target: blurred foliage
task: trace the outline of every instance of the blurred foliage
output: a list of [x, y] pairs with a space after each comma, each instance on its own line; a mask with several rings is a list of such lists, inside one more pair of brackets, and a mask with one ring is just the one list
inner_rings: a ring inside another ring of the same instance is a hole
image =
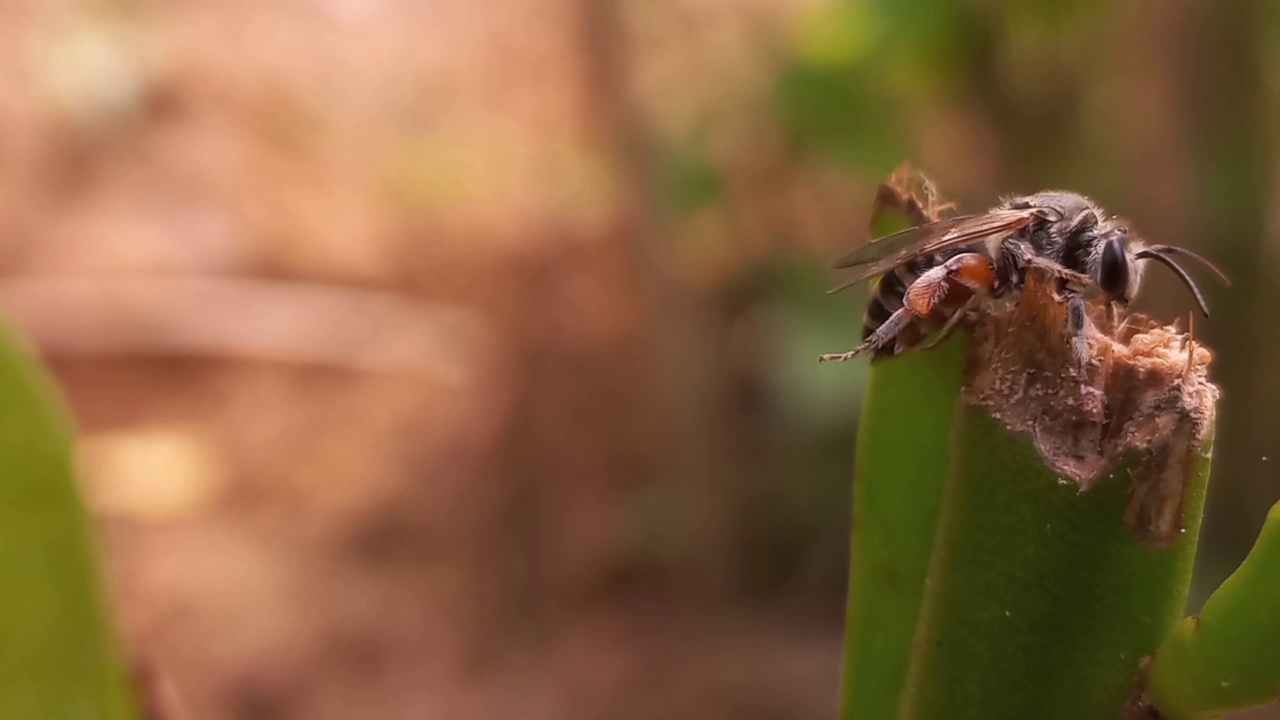
[[[830, 297], [826, 258], [859, 240], [874, 185], [904, 157], [934, 175], [968, 211], [1007, 193], [1060, 184], [1091, 193], [1156, 237], [1223, 259], [1240, 281], [1229, 293], [1209, 288], [1215, 318], [1197, 327], [1220, 352], [1226, 388], [1219, 458], [1228, 463], [1206, 529], [1207, 588], [1242, 556], [1277, 488], [1279, 414], [1268, 309], [1279, 303], [1270, 203], [1280, 66], [1280, 16], [1274, 3], [1133, 3], [990, 0], [814, 0], [804, 3], [671, 1], [620, 3], [425, 4], [391, 0], [289, 4], [82, 3], [16, 6], [0, 12], [8, 170], [3, 194], [7, 270], [20, 273], [76, 272], [131, 283], [137, 269], [181, 282], [191, 274], [340, 282], [477, 309], [476, 333], [496, 340], [466, 359], [475, 381], [451, 394], [424, 382], [418, 417], [401, 429], [387, 418], [416, 397], [402, 380], [383, 399], [329, 380], [320, 391], [288, 395], [295, 368], [266, 381], [251, 362], [170, 364], [129, 375], [128, 347], [96, 377], [68, 376], [102, 429], [131, 431], [132, 423], [186, 421], [227, 467], [226, 498], [164, 528], [127, 519], [123, 567], [172, 546], [229, 560], [168, 577], [182, 613], [162, 612], [144, 571], [121, 579], [141, 596], [125, 613], [189, 673], [183, 680], [231, 707], [244, 680], [286, 712], [318, 718], [309, 698], [345, 695], [366, 714], [420, 690], [422, 677], [365, 676], [338, 665], [328, 642], [369, 642], [369, 657], [453, 652], [434, 627], [427, 642], [378, 636], [386, 615], [337, 623], [376, 592], [401, 593], [402, 620], [428, 605], [403, 584], [415, 572], [388, 571], [375, 589], [349, 580], [366, 556], [338, 551], [352, 537], [414, 534], [427, 508], [467, 508], [421, 534], [433, 550], [401, 555], [465, 579], [449, 602], [501, 637], [505, 613], [610, 602], [604, 593], [575, 596], [568, 590], [610, 556], [611, 528], [625, 524], [645, 569], [699, 562], [738, 573], [718, 608], [796, 600], [792, 622], [837, 624], [844, 591], [853, 438], [870, 377], [865, 361], [818, 369], [813, 356], [856, 343], [865, 288]], [[222, 627], [222, 601], [256, 619], [294, 601], [295, 586], [330, 600], [288, 610], [295, 630], [245, 638]], [[665, 393], [677, 396], [692, 473], [651, 422]], [[647, 324], [671, 333], [696, 360], [653, 373]], [[1153, 277], [1140, 306], [1172, 319], [1189, 307], [1167, 278]], [[271, 652], [305, 657], [271, 681], [255, 675]], [[245, 588], [239, 564], [265, 568], [270, 588]], [[638, 286], [677, 301], [649, 315]], [[166, 372], [173, 370], [190, 404], [174, 410]], [[611, 148], [632, 141], [644, 181]], [[657, 266], [681, 285], [670, 292], [649, 274]], [[452, 351], [452, 338], [413, 338]], [[76, 316], [56, 316], [74, 339]], [[618, 637], [619, 658], [639, 642]], [[621, 198], [642, 185], [651, 196]]]
[[905, 123], [912, 106], [964, 89], [966, 64], [957, 60], [974, 56], [976, 48], [971, 47], [979, 38], [974, 7], [946, 0], [843, 0], [819, 6], [800, 26], [790, 61], [780, 70], [775, 104], [795, 150], [827, 158], [863, 172], [887, 171], [907, 154], [911, 146], [910, 129]]
[[894, 121], [886, 93], [863, 91], [862, 85], [864, 68], [856, 64], [843, 64], [834, 67], [800, 63], [787, 68], [780, 78], [778, 90], [779, 111], [797, 151], [818, 154], [854, 166], [865, 164], [889, 167], [902, 155], [903, 139], [893, 133], [892, 128], [900, 126]]
[[662, 149], [659, 164], [660, 169], [659, 186], [663, 191], [666, 208], [681, 216], [688, 215], [723, 200], [723, 175], [706, 157], [705, 152], [696, 144], [691, 143], [686, 146], [669, 146]]
[[[864, 363], [843, 368], [846, 372], [822, 372], [815, 370], [815, 357], [831, 349], [830, 342], [850, 342], [859, 333], [860, 314], [851, 316], [849, 302], [834, 302], [821, 291], [826, 268], [812, 259], [785, 252], [770, 259], [753, 292], [771, 299], [761, 310], [769, 338], [763, 350], [765, 401], [775, 416], [771, 430], [779, 449], [767, 485], [746, 499], [747, 522], [753, 531], [745, 537], [749, 586], [766, 595], [785, 588], [794, 590], [798, 572], [819, 572], [825, 578], [839, 577], [850, 493], [847, 477], [848, 460], [853, 450], [850, 410], [862, 406], [868, 368]], [[798, 467], [811, 471], [815, 481], [797, 482], [789, 470]], [[839, 585], [826, 581], [821, 588], [834, 597]]]

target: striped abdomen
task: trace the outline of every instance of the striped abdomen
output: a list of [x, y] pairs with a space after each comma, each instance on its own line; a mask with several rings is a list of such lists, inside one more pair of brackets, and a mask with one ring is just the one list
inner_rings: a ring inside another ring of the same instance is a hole
[[[902, 307], [907, 288], [918, 279], [921, 274], [942, 263], [952, 256], [968, 250], [968, 248], [956, 248], [944, 253], [919, 256], [881, 276], [874, 287], [864, 314], [862, 336], [863, 342], [896, 311]], [[915, 318], [897, 334], [896, 339], [873, 351], [872, 360], [876, 361], [894, 356], [904, 351], [917, 346], [943, 327], [948, 319], [968, 300], [972, 293], [958, 284], [947, 295], [946, 299], [928, 316]]]

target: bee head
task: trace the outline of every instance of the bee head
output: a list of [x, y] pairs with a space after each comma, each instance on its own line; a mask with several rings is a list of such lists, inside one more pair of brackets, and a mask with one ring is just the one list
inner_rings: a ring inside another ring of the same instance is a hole
[[1100, 236], [1101, 250], [1095, 269], [1094, 278], [1098, 286], [1106, 296], [1116, 302], [1127, 305], [1136, 293], [1142, 273], [1142, 267], [1136, 255], [1130, 251], [1126, 238], [1127, 232], [1123, 227]]
[[1205, 317], [1209, 317], [1209, 311], [1202, 292], [1188, 272], [1170, 256], [1178, 254], [1200, 262], [1225, 285], [1229, 285], [1229, 280], [1222, 271], [1205, 258], [1196, 253], [1181, 247], [1165, 245], [1146, 246], [1136, 241], [1127, 241], [1128, 230], [1122, 226], [1099, 238], [1102, 244], [1094, 275], [1099, 288], [1111, 299], [1122, 304], [1128, 304], [1136, 293], [1146, 261], [1153, 260], [1171, 270], [1191, 292]]

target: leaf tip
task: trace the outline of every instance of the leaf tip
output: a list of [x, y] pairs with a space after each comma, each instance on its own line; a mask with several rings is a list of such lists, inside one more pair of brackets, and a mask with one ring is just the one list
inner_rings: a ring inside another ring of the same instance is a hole
[[1173, 326], [1162, 326], [1143, 316], [1130, 315], [1117, 324], [1103, 306], [1089, 308], [1083, 336], [1067, 337], [1067, 307], [1052, 289], [1051, 281], [1030, 271], [1019, 301], [982, 315], [974, 327], [966, 361], [964, 399], [1016, 431], [1028, 432], [1046, 464], [1087, 489], [1127, 454], [1137, 454], [1139, 461], [1132, 471], [1133, 485], [1123, 520], [1148, 546], [1165, 547], [1179, 540], [1183, 527], [1182, 511], [1187, 482], [1211, 432], [1219, 390], [1207, 378], [1213, 353]]

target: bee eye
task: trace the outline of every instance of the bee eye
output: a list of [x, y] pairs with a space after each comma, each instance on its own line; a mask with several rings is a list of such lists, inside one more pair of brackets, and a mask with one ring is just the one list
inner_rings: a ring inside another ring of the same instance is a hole
[[1128, 260], [1125, 254], [1123, 246], [1118, 238], [1111, 238], [1105, 242], [1100, 261], [1098, 283], [1101, 290], [1109, 296], [1116, 299], [1123, 299], [1128, 288], [1129, 274]]

